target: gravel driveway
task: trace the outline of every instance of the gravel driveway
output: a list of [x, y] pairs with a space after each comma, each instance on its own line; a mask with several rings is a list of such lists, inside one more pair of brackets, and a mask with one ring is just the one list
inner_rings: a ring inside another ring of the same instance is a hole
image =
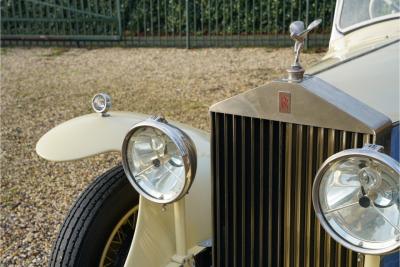
[[[14, 48], [6, 49], [2, 48], [1, 53], [1, 172], [0, 230], [1, 242], [0, 248], [1, 266], [46, 266], [51, 248], [64, 217], [73, 201], [92, 179], [120, 161], [119, 153], [109, 153], [75, 162], [63, 163], [46, 162], [35, 154], [35, 145], [40, 136], [56, 125], [71, 118], [91, 112], [90, 103], [91, 98], [96, 92], [105, 91], [113, 97], [113, 110], [125, 110], [151, 114], [164, 114], [166, 118], [183, 122], [205, 130], [209, 129], [208, 108], [211, 104], [282, 76], [292, 60], [292, 49], [210, 49], [192, 50], [170, 49], [128, 49], [118, 48], [96, 49], [80, 49], [40, 48], [28, 49]], [[308, 66], [318, 60], [323, 54], [310, 53], [302, 55], [303, 65]]]

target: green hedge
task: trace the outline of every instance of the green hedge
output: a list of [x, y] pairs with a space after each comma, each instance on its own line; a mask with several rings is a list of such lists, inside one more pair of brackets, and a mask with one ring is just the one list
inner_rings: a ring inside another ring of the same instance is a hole
[[[195, 1], [191, 0], [189, 3], [189, 18], [191, 34], [197, 34], [199, 35], [211, 33], [216, 34], [221, 34], [225, 33], [229, 34], [246, 33], [254, 34], [283, 33], [287, 32], [288, 26], [292, 20], [306, 20], [306, 15], [307, 1], [284, 1], [274, 0], [268, 1], [264, 0], [260, 1], [246, 0], [226, 1], [216, 0], [201, 0]], [[124, 29], [135, 34], [152, 33], [168, 34], [186, 31], [186, 6], [184, 0], [123, 0], [122, 4]], [[334, 9], [334, 1], [309, 1], [309, 16], [310, 20], [317, 18], [323, 18], [324, 24], [320, 32], [330, 32], [332, 17]]]
[[[122, 29], [125, 33], [135, 35], [152, 34], [162, 35], [186, 32], [186, 0], [55, 0], [2, 0], [1, 4], [2, 26], [3, 34], [70, 34], [83, 35], [87, 34], [102, 35], [116, 34], [118, 30], [118, 12], [120, 11]], [[257, 0], [190, 0], [188, 9], [191, 34], [199, 35], [208, 34], [254, 34], [285, 33], [292, 20], [306, 20], [307, 1]], [[323, 18], [324, 23], [320, 30], [322, 32], [329, 32], [334, 8], [334, 1], [309, 1], [309, 19]], [[119, 2], [120, 10], [116, 7]]]

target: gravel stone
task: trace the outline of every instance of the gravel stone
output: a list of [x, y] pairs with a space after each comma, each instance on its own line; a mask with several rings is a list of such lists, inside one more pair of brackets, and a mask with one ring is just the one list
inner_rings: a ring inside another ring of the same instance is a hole
[[[1, 169], [0, 212], [0, 266], [46, 266], [53, 243], [69, 208], [82, 190], [98, 175], [120, 162], [120, 154], [109, 153], [73, 162], [48, 162], [38, 157], [35, 152], [35, 145], [39, 138], [49, 130], [64, 121], [91, 112], [90, 99], [95, 93], [104, 91], [110, 94], [113, 100], [113, 110], [126, 110], [149, 114], [162, 114], [168, 119], [179, 121], [209, 131], [208, 107], [212, 104], [285, 75], [285, 70], [293, 60], [292, 49], [275, 49], [257, 48], [235, 49], [136, 49], [116, 48], [94, 49], [36, 48], [1, 48], [1, 103], [0, 107], [1, 129], [0, 165]], [[318, 61], [322, 54], [310, 53], [301, 56], [304, 67]]]

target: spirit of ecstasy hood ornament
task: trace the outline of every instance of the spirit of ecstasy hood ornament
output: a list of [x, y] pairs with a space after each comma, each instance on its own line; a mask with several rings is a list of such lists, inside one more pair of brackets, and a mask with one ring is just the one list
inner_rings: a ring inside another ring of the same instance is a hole
[[297, 82], [302, 80], [304, 72], [304, 70], [300, 64], [300, 54], [302, 49], [304, 45], [304, 42], [306, 38], [308, 33], [315, 28], [321, 23], [322, 19], [317, 19], [308, 25], [307, 29], [305, 29], [304, 22], [300, 21], [295, 21], [290, 24], [290, 36], [295, 42], [294, 48], [295, 58], [293, 63], [289, 69], [287, 70], [289, 75], [288, 80], [291, 82]]

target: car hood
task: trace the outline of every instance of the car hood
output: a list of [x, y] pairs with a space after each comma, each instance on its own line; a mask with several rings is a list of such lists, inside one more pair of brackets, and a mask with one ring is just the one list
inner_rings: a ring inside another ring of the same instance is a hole
[[373, 47], [369, 50], [365, 50], [350, 57], [341, 60], [330, 57], [326, 58], [307, 72], [314, 75], [327, 82], [339, 89], [356, 98], [378, 111], [386, 115], [394, 122], [399, 121], [400, 92], [400, 68], [399, 64], [400, 60], [400, 52], [399, 39], [384, 43], [379, 46]]

